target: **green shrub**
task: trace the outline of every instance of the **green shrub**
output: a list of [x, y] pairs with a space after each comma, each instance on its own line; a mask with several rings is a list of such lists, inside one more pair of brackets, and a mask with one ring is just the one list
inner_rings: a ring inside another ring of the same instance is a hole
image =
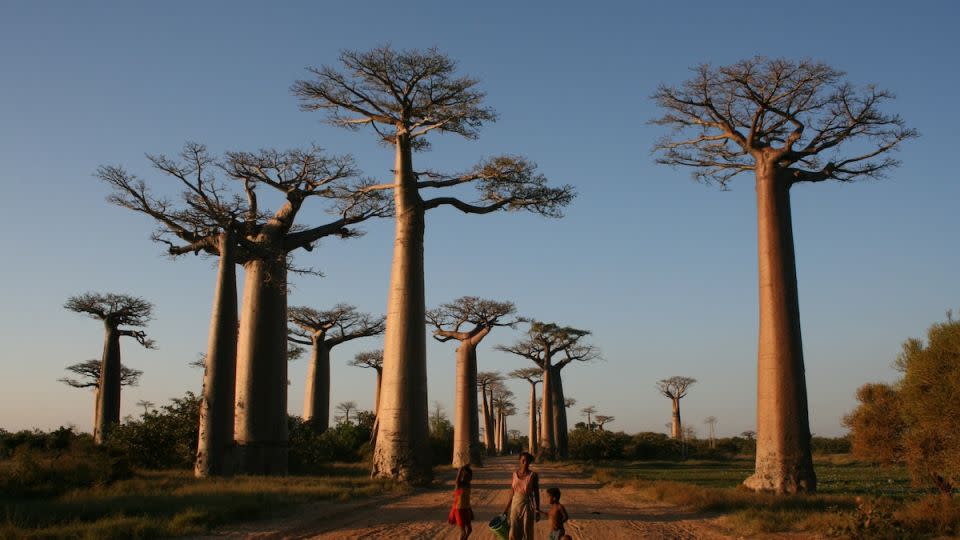
[[143, 414], [139, 420], [131, 420], [111, 430], [106, 446], [115, 454], [125, 456], [133, 466], [152, 469], [188, 469], [193, 467], [198, 443], [200, 397], [188, 391], [183, 398], [172, 398], [170, 404]]

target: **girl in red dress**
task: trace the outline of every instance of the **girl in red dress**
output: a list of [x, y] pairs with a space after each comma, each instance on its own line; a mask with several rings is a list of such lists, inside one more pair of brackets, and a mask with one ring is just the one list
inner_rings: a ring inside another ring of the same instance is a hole
[[470, 495], [472, 476], [472, 470], [469, 464], [459, 468], [456, 480], [456, 488], [454, 492], [454, 502], [447, 520], [452, 525], [457, 525], [460, 529], [460, 540], [466, 540], [470, 535], [472, 531], [471, 523], [473, 518], [473, 514], [470, 502]]

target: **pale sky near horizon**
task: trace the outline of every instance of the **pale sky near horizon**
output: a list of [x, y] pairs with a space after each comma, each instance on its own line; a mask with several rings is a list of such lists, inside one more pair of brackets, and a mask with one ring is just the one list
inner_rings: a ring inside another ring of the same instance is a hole
[[[512, 212], [473, 217], [442, 208], [427, 215], [426, 258], [427, 307], [468, 295], [514, 301], [525, 316], [591, 330], [605, 360], [566, 368], [563, 387], [578, 403], [568, 416], [573, 424], [586, 404], [617, 418], [610, 429], [664, 432], [671, 405], [653, 389], [655, 380], [679, 374], [699, 379], [681, 405], [685, 420], [704, 434], [703, 418], [716, 415], [722, 437], [754, 429], [757, 312], [755, 204], [751, 177], [737, 177], [727, 192], [692, 182], [688, 171], [656, 165], [649, 150], [664, 130], [647, 122], [659, 114], [649, 97], [660, 83], [680, 84], [698, 63], [728, 64], [757, 54], [821, 60], [845, 72], [853, 84], [876, 83], [898, 95], [886, 107], [922, 133], [895, 156], [904, 163], [881, 181], [800, 185], [792, 193], [801, 309], [812, 431], [837, 436], [858, 385], [897, 378], [891, 364], [903, 343], [960, 306], [959, 190], [953, 159], [959, 144], [957, 98], [960, 8], [953, 2], [811, 2], [754, 7], [746, 3], [534, 2], [285, 3], [221, 2], [35, 2], [0, 0], [0, 236], [4, 253], [0, 271], [0, 343], [0, 428], [11, 430], [72, 424], [85, 431], [91, 428], [93, 394], [57, 383], [66, 365], [100, 356], [102, 325], [61, 308], [68, 296], [90, 290], [141, 295], [157, 306], [148, 331], [160, 348], [151, 352], [123, 342], [123, 363], [144, 371], [140, 386], [124, 389], [122, 415], [136, 414], [138, 399], [161, 404], [201, 386], [201, 371], [187, 366], [206, 346], [214, 269], [209, 259], [189, 257], [171, 262], [150, 239], [151, 220], [105, 202], [108, 191], [92, 174], [100, 164], [121, 164], [150, 181], [163, 181], [148, 168], [144, 153], [176, 154], [186, 140], [206, 143], [213, 152], [320, 145], [335, 153], [352, 153], [367, 176], [388, 177], [393, 155], [368, 132], [343, 131], [323, 123], [320, 113], [301, 112], [288, 88], [312, 66], [335, 63], [341, 49], [437, 47], [459, 62], [460, 72], [478, 77], [500, 119], [471, 142], [450, 135], [433, 137], [434, 149], [414, 156], [418, 168], [457, 171], [493, 154], [516, 153], [533, 159], [553, 183], [572, 183], [580, 194], [560, 221]], [[363, 225], [366, 237], [348, 241], [328, 240], [296, 261], [323, 270], [325, 278], [295, 277], [289, 303], [321, 309], [346, 301], [375, 314], [385, 309], [393, 224], [384, 220]], [[333, 403], [350, 400], [371, 408], [373, 373], [345, 365], [356, 352], [380, 347], [379, 337], [345, 343], [333, 351]], [[454, 345], [428, 344], [429, 400], [453, 408]], [[520, 337], [520, 331], [496, 329], [479, 348], [480, 369], [508, 371], [529, 365], [492, 348]], [[306, 360], [290, 364], [289, 411], [301, 412]], [[514, 381], [520, 413], [508, 425], [525, 433], [527, 382]], [[318, 203], [302, 211], [303, 224], [319, 223], [327, 216]]]

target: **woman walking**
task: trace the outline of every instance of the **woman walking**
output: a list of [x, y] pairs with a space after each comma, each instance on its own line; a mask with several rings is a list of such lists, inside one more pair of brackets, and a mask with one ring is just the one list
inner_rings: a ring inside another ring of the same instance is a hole
[[519, 457], [519, 468], [514, 471], [512, 477], [511, 496], [506, 505], [503, 513], [509, 515], [509, 540], [534, 540], [534, 525], [539, 516], [540, 511], [539, 480], [537, 473], [530, 469], [534, 456], [527, 452], [522, 452]]

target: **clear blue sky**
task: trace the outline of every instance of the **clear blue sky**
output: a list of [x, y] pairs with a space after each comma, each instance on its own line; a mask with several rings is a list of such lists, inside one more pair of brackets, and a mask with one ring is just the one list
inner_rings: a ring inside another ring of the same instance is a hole
[[[171, 262], [149, 238], [151, 220], [105, 203], [106, 189], [91, 175], [99, 164], [120, 164], [151, 179], [144, 152], [175, 154], [186, 140], [206, 143], [214, 152], [319, 144], [336, 153], [352, 153], [368, 176], [389, 176], [392, 156], [370, 133], [341, 131], [322, 123], [320, 114], [300, 112], [288, 88], [309, 66], [335, 63], [339, 51], [389, 43], [399, 48], [436, 46], [460, 62], [461, 71], [478, 77], [501, 118], [473, 142], [436, 136], [433, 151], [416, 156], [418, 167], [459, 171], [487, 155], [519, 153], [537, 161], [553, 182], [574, 184], [580, 194], [562, 221], [517, 214], [467, 216], [441, 209], [428, 215], [426, 255], [428, 307], [467, 294], [514, 301], [527, 316], [592, 330], [606, 360], [565, 370], [565, 389], [580, 407], [590, 404], [616, 417], [615, 429], [664, 431], [670, 404], [653, 390], [656, 379], [683, 374], [699, 379], [682, 405], [685, 418], [703, 432], [702, 418], [717, 415], [723, 436], [754, 428], [757, 305], [755, 207], [751, 178], [738, 178], [728, 193], [692, 182], [688, 172], [655, 165], [649, 149], [662, 130], [646, 123], [658, 113], [649, 97], [659, 82], [679, 83], [697, 63], [727, 64], [756, 54], [825, 60], [858, 84], [875, 82], [898, 95], [889, 107], [923, 134], [897, 155], [904, 163], [885, 180], [843, 185], [801, 185], [793, 193], [801, 308], [812, 430], [834, 436], [859, 384], [896, 378], [890, 365], [904, 339], [918, 335], [960, 301], [956, 168], [959, 116], [956, 107], [959, 10], [954, 2], [842, 2], [770, 3], [762, 9], [738, 2], [610, 2], [589, 7], [581, 2], [283, 2], [0, 2], [0, 234], [3, 256], [0, 266], [0, 363], [0, 427], [7, 429], [69, 425], [91, 429], [93, 393], [57, 383], [66, 365], [100, 355], [101, 325], [61, 308], [67, 296], [89, 290], [142, 295], [156, 304], [156, 320], [148, 327], [160, 350], [144, 351], [131, 342], [123, 343], [124, 363], [145, 372], [140, 386], [124, 390], [122, 415], [134, 413], [139, 399], [161, 403], [201, 386], [201, 372], [187, 366], [205, 347], [214, 271], [210, 260], [191, 257]], [[366, 237], [349, 241], [329, 240], [297, 261], [324, 270], [326, 278], [296, 278], [289, 304], [321, 308], [345, 301], [376, 314], [384, 311], [392, 243], [392, 222], [368, 223]], [[357, 351], [381, 346], [376, 338], [343, 344], [333, 352], [333, 402], [356, 400], [364, 409], [372, 406], [372, 373], [344, 365]], [[453, 404], [453, 345], [429, 344], [429, 400]], [[491, 349], [520, 335], [501, 328], [480, 347], [480, 369], [510, 371], [526, 364]], [[301, 411], [306, 362], [291, 364], [290, 411]], [[316, 205], [301, 212], [305, 223], [318, 223], [326, 215]], [[513, 384], [525, 411], [526, 383]], [[523, 416], [510, 419], [511, 428], [526, 430]]]

